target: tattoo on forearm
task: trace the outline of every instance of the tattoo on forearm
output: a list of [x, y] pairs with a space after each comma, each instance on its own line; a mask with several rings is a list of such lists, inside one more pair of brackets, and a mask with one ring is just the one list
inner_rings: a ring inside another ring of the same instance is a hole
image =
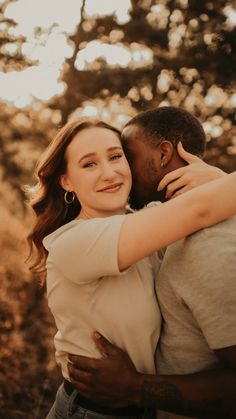
[[158, 409], [184, 415], [193, 416], [199, 415], [209, 418], [217, 418], [232, 419], [236, 417], [236, 408], [226, 408], [223, 403], [222, 399], [212, 400], [189, 400], [183, 399], [180, 391], [172, 384], [166, 382], [152, 383], [145, 381], [142, 390], [143, 405], [152, 406]]
[[171, 408], [179, 409], [182, 405], [183, 402], [180, 391], [173, 385], [165, 382], [161, 382], [157, 384], [152, 383], [148, 382], [144, 382], [144, 385], [142, 391], [143, 396], [144, 404], [151, 405], [155, 406], [161, 409], [167, 406], [171, 411]]

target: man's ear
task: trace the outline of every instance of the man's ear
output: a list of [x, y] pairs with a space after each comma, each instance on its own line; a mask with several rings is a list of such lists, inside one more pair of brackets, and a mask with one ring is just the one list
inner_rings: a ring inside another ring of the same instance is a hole
[[66, 174], [64, 174], [60, 176], [59, 181], [60, 186], [66, 191], [69, 191], [67, 192], [71, 191], [70, 184], [69, 180], [68, 179]]
[[162, 168], [166, 167], [169, 163], [173, 157], [173, 155], [175, 150], [172, 142], [167, 140], [163, 140], [165, 141], [162, 141], [159, 147], [160, 153], [160, 159], [161, 163], [160, 163]]

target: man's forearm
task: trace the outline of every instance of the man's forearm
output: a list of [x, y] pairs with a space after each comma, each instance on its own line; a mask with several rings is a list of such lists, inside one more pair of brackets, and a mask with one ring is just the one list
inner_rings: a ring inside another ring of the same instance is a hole
[[106, 406], [120, 407], [124, 406], [135, 405], [142, 407], [152, 407], [182, 415], [209, 418], [236, 419], [236, 346], [222, 348], [214, 351], [223, 365], [221, 369], [204, 371], [190, 375], [150, 375], [138, 373], [128, 354], [113, 345], [100, 335], [95, 340], [98, 348], [105, 356], [100, 359], [92, 359], [81, 356], [69, 356], [72, 363], [68, 366], [72, 382], [81, 394], [85, 397]]
[[138, 404], [142, 406], [152, 406], [158, 409], [189, 416], [201, 416], [212, 418], [236, 418], [236, 374], [231, 370], [223, 369], [219, 370], [197, 373], [192, 375], [170, 376], [165, 375], [155, 376], [140, 374], [141, 387], [138, 398]]

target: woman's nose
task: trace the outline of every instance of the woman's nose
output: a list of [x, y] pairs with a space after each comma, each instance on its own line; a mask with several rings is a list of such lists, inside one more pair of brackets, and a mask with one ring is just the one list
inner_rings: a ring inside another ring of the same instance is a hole
[[110, 179], [114, 177], [115, 171], [113, 169], [112, 165], [108, 162], [107, 162], [103, 164], [101, 168], [101, 177], [104, 179]]

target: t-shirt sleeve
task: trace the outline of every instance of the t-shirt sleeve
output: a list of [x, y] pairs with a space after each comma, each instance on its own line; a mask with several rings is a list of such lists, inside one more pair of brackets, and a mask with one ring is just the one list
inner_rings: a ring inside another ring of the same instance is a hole
[[229, 346], [236, 345], [236, 217], [218, 225], [195, 234], [194, 240], [186, 251], [185, 257], [188, 261], [189, 281], [185, 283], [182, 295], [189, 308], [192, 312], [204, 335], [209, 345], [212, 349], [217, 349]]
[[[162, 202], [160, 201], [152, 201], [148, 203], [145, 208], [150, 208], [158, 206], [162, 204]], [[162, 248], [158, 250], [157, 251], [157, 252], [159, 260], [160, 261], [162, 260], [165, 254], [166, 248]], [[155, 232], [154, 233], [155, 235]]]
[[97, 218], [89, 220], [76, 222], [71, 228], [65, 231], [51, 243], [49, 249], [48, 264], [54, 264], [65, 277], [70, 280], [79, 284], [84, 284], [95, 280], [104, 276], [121, 275], [118, 264], [118, 243], [120, 230], [126, 215], [118, 215], [104, 218]]

